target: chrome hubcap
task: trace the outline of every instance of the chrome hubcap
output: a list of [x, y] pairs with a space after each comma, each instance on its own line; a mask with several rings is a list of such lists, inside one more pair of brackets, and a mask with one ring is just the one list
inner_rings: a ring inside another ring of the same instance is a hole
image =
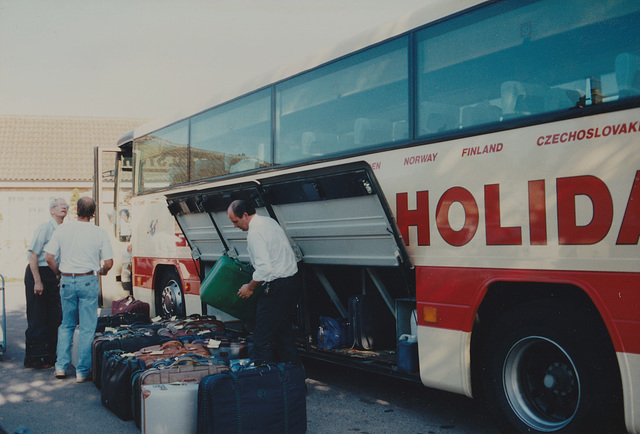
[[164, 316], [171, 316], [176, 314], [182, 311], [182, 292], [178, 283], [174, 280], [170, 280], [164, 288], [163, 288], [161, 297], [162, 301], [162, 310]]
[[506, 396], [511, 407], [520, 419], [528, 426], [539, 431], [550, 432], [561, 429], [569, 424], [577, 412], [580, 400], [580, 384], [578, 375], [575, 365], [567, 353], [556, 343], [546, 338], [533, 336], [522, 339], [513, 345], [506, 358], [503, 368], [503, 384]]

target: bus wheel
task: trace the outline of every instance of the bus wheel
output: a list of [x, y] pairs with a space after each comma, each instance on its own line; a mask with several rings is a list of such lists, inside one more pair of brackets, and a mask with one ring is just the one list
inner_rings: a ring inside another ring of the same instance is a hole
[[162, 317], [170, 317], [175, 316], [180, 317], [184, 317], [186, 313], [185, 309], [184, 296], [179, 276], [176, 270], [172, 268], [164, 271], [156, 289], [156, 310]]
[[577, 307], [566, 309], [549, 301], [529, 303], [507, 313], [492, 326], [484, 340], [485, 344], [481, 354], [483, 371], [480, 378], [481, 392], [486, 405], [506, 431], [531, 432], [598, 432], [595, 424], [606, 424], [608, 429], [619, 421], [616, 417], [620, 391], [620, 383], [617, 364], [612, 346], [604, 337], [601, 327], [594, 326], [596, 322], [588, 310]]

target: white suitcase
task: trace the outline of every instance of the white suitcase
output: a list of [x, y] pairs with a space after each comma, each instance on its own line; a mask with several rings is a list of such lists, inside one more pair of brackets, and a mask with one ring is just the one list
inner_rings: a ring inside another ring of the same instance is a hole
[[197, 427], [197, 402], [198, 382], [192, 379], [174, 383], [142, 385], [141, 390], [142, 398], [141, 433], [156, 434], [196, 433]]

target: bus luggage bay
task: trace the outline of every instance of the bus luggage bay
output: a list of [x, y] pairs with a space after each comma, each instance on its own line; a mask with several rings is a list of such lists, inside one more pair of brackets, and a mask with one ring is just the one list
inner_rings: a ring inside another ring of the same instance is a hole
[[[125, 208], [131, 212], [132, 284], [136, 298], [149, 302], [156, 314], [214, 313], [228, 320], [234, 319], [200, 302], [199, 284], [223, 253], [247, 262], [246, 235], [229, 223], [225, 210], [233, 198], [251, 199], [260, 214], [272, 216], [282, 225], [299, 255], [304, 276], [297, 327], [299, 349], [305, 355], [417, 381], [425, 385], [481, 399], [506, 430], [545, 432], [613, 429], [623, 419], [629, 432], [640, 432], [640, 152], [640, 3], [627, 0], [464, 1], [438, 1], [414, 14], [218, 96], [205, 106], [166, 121], [152, 122], [120, 138], [116, 179], [116, 213]], [[396, 339], [369, 350], [317, 348], [320, 316], [347, 319], [349, 300], [364, 293], [377, 305], [381, 325], [393, 329]], [[400, 336], [416, 334], [419, 372], [398, 369], [395, 347]]]

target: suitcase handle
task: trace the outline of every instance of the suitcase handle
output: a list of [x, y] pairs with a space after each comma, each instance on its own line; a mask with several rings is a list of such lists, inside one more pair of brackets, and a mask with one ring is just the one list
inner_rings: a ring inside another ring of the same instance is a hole
[[162, 344], [161, 349], [164, 350], [168, 348], [172, 348], [179, 349], [183, 348], [183, 344], [179, 341], [175, 340], [171, 340]]
[[189, 353], [190, 354], [179, 355], [170, 365], [164, 366], [167, 368], [189, 365], [187, 366], [205, 366], [211, 364], [210, 358], [205, 357], [197, 354]]

